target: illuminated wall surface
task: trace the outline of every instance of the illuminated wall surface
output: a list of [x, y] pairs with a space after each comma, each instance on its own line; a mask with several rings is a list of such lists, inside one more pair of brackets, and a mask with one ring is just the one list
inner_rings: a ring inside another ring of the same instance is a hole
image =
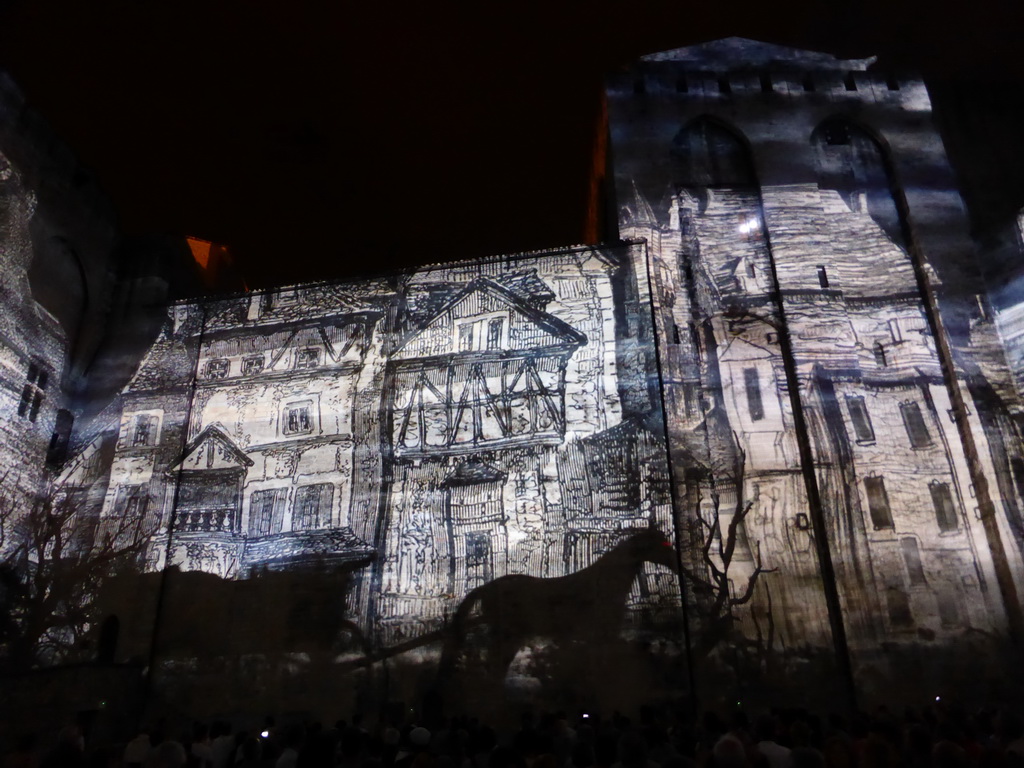
[[[957, 689], [999, 693], [1014, 637], [1021, 639], [1024, 455], [1020, 440], [1021, 310], [1001, 294], [992, 311], [962, 205], [920, 81], [874, 74], [859, 62], [733, 39], [648, 57], [608, 86], [612, 172], [621, 243], [439, 265], [357, 282], [308, 285], [170, 306], [113, 399], [85, 409], [69, 436], [56, 415], [67, 337], [8, 296], [4, 345], [8, 428], [1, 442], [25, 481], [50, 490], [47, 504], [7, 515], [4, 546], [24, 569], [55, 560], [56, 536], [81, 585], [64, 604], [79, 612], [17, 649], [28, 662], [72, 660], [85, 649], [104, 660], [151, 663], [158, 694], [190, 711], [211, 713], [343, 699], [354, 704], [437, 696], [452, 706], [508, 701], [619, 707], [694, 691], [704, 703], [736, 700], [835, 702], [851, 681], [863, 700]], [[51, 470], [26, 434], [44, 418]]]

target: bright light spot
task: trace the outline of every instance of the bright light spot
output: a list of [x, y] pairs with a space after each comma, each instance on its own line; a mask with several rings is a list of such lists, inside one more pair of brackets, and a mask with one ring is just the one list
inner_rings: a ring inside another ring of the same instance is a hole
[[936, 696], [935, 699], [936, 702], [938, 702], [942, 699], [941, 698], [940, 696]]
[[261, 737], [265, 738], [269, 738], [270, 734], [268, 730], [265, 730], [260, 733]]
[[741, 234], [746, 234], [753, 231], [759, 227], [759, 221], [757, 217], [753, 217], [739, 225], [738, 230]]
[[581, 716], [584, 718], [589, 718], [589, 714], [585, 713]]
[[527, 532], [521, 529], [513, 527], [507, 531], [508, 542], [510, 546], [514, 545], [526, 540], [528, 536]]

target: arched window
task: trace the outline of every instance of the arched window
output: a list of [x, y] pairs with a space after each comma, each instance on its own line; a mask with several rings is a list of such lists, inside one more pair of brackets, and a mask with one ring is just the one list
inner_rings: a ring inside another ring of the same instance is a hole
[[700, 117], [690, 123], [679, 132], [673, 141], [671, 152], [673, 179], [676, 187], [695, 190], [711, 187], [742, 188], [757, 186], [753, 163], [746, 145], [735, 131], [708, 117]]
[[869, 214], [894, 242], [905, 246], [904, 230], [899, 211], [893, 192], [894, 186], [884, 148], [869, 132], [846, 118], [834, 117], [823, 122], [812, 134], [811, 143], [815, 150], [820, 188], [836, 190], [852, 210]]

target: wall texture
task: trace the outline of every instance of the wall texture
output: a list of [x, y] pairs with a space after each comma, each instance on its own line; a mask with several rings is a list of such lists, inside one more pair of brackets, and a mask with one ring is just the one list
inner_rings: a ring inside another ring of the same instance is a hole
[[820, 54], [731, 39], [651, 56], [608, 83], [610, 155], [618, 217], [616, 242], [424, 267], [359, 281], [294, 286], [230, 297], [161, 302], [161, 289], [133, 301], [122, 287], [148, 285], [145, 275], [115, 282], [88, 376], [76, 374], [61, 407], [39, 376], [60, 377], [73, 357], [65, 319], [45, 310], [62, 281], [28, 301], [35, 220], [29, 177], [4, 170], [5, 374], [8, 414], [0, 446], [34, 474], [4, 518], [6, 564], [32, 585], [22, 616], [55, 615], [46, 595], [60, 594], [61, 619], [4, 642], [6, 657], [35, 665], [78, 659], [146, 665], [157, 697], [195, 715], [440, 699], [454, 707], [525, 703], [612, 708], [695, 693], [702, 703], [784, 701], [834, 706], [837, 689], [869, 701], [955, 690], [987, 695], [1013, 689], [1005, 661], [1024, 637], [1020, 596], [1024, 578], [1024, 457], [1019, 436], [1019, 306], [1004, 290], [993, 301], [922, 82]]

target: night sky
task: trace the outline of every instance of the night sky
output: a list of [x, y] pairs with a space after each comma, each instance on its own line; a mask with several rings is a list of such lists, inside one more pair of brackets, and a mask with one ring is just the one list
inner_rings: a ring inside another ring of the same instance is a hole
[[583, 2], [419, 2], [366, 4], [228, 0], [57, 2], [53, 0], [0, 1], [0, 63], [113, 199], [122, 232], [189, 234], [229, 245], [250, 286], [357, 274], [387, 267], [571, 244], [583, 240], [590, 158], [604, 75], [645, 53], [736, 34], [855, 58], [878, 53], [883, 63], [944, 77], [1024, 79], [1019, 3], [988, 1], [966, 3], [808, 2], [797, 3]]

